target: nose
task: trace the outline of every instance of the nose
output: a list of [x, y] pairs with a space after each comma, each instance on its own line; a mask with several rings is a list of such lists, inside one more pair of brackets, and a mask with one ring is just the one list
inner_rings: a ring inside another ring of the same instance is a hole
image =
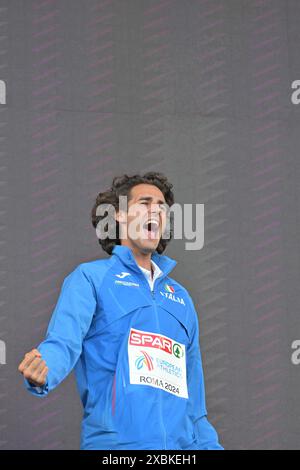
[[158, 204], [157, 207], [152, 207], [150, 210], [149, 216], [151, 217], [152, 216], [157, 219], [159, 219], [160, 215], [160, 214], [162, 210], [159, 206]]

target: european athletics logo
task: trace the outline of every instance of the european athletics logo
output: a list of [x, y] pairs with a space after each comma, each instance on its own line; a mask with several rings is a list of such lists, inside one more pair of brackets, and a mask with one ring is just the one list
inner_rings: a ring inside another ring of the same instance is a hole
[[136, 368], [139, 370], [143, 368], [143, 366], [146, 366], [149, 371], [154, 370], [153, 361], [150, 355], [144, 351], [142, 351], [140, 352], [144, 355], [138, 357], [135, 362]]

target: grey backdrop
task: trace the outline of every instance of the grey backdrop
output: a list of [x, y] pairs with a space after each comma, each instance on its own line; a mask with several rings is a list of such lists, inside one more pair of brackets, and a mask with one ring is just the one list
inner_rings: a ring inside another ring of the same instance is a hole
[[293, 0], [0, 0], [0, 79], [5, 81], [7, 89], [6, 104], [0, 105], [0, 248], [1, 264], [0, 339], [6, 343], [6, 364], [0, 365], [0, 449], [75, 449], [79, 447], [81, 408], [73, 373], [45, 399], [33, 398], [25, 389], [17, 367], [24, 353], [38, 344], [43, 338], [64, 278], [80, 262], [104, 257], [89, 219], [89, 213], [97, 193], [105, 189], [115, 175], [153, 170], [163, 171], [173, 183], [178, 203], [205, 203], [205, 245], [199, 252], [184, 251], [184, 241], [173, 241], [165, 253], [179, 261], [172, 275], [189, 289], [198, 309], [209, 418], [217, 429], [223, 446], [232, 449], [269, 449], [300, 448], [300, 412], [299, 405], [300, 367], [291, 363], [291, 342], [300, 338], [299, 305], [299, 166], [300, 107], [291, 102], [291, 83], [300, 78], [299, 37], [300, 1]]

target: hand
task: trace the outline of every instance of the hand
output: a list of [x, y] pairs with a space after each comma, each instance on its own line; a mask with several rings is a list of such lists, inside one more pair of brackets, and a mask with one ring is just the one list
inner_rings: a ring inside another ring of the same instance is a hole
[[34, 349], [29, 352], [25, 354], [24, 358], [18, 367], [19, 372], [23, 374], [24, 378], [25, 378], [32, 384], [36, 386], [43, 386], [46, 382], [46, 377], [48, 372], [48, 368], [45, 361], [42, 359], [41, 354], [37, 349]]

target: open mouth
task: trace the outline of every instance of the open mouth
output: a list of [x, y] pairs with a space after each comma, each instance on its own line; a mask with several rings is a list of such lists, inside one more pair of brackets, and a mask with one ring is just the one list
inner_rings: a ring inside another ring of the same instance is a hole
[[153, 219], [151, 219], [149, 220], [143, 224], [143, 230], [145, 234], [146, 238], [150, 238], [154, 239], [158, 237], [159, 232], [160, 228], [160, 225], [158, 221]]

